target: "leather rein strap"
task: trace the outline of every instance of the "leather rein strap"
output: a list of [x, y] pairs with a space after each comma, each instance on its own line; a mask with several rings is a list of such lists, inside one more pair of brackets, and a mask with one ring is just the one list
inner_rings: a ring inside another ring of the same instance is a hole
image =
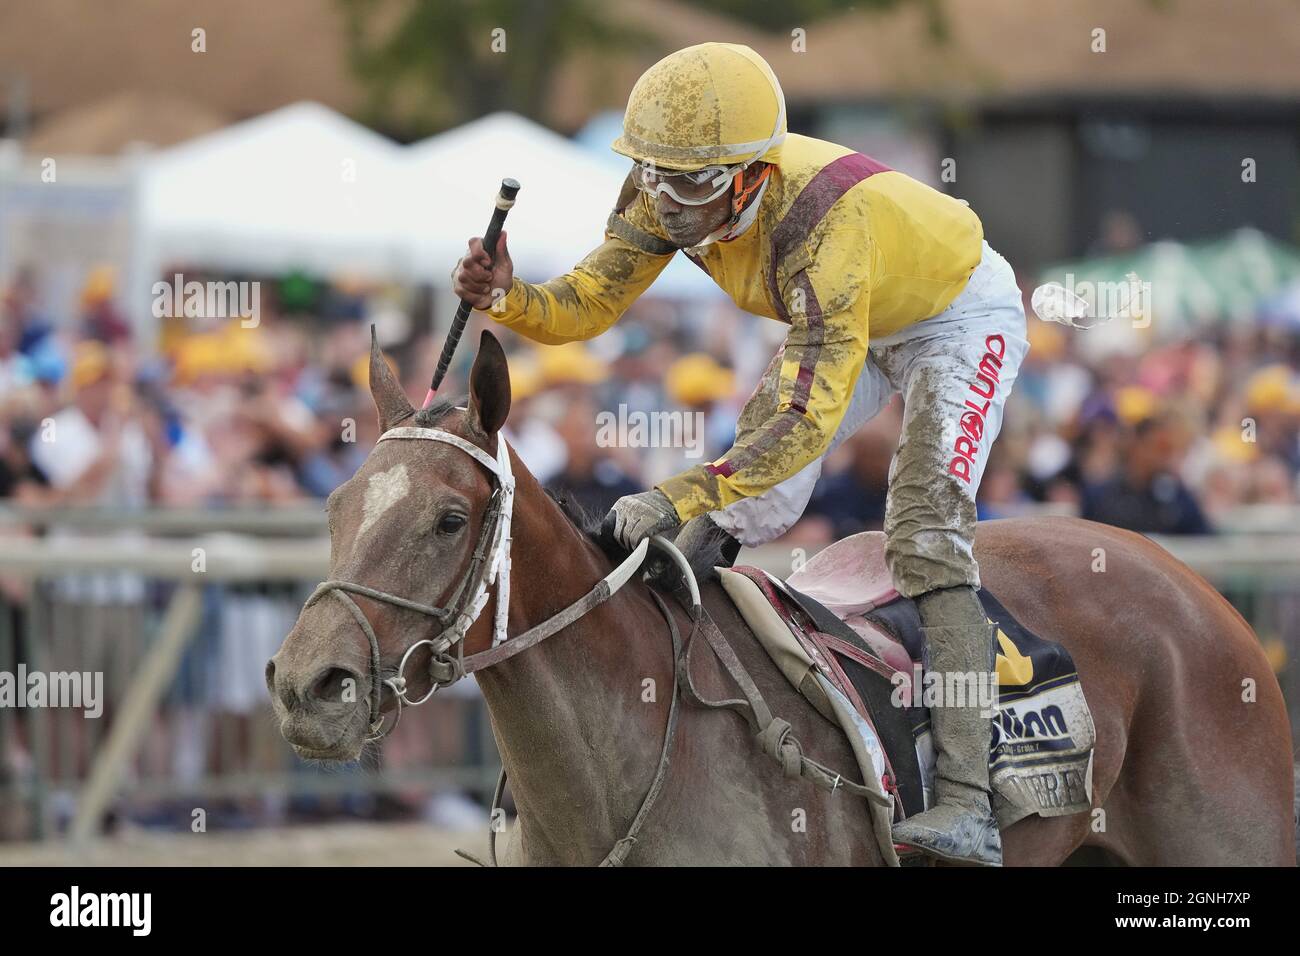
[[[510, 538], [514, 485], [506, 441], [499, 433], [496, 459], [465, 439], [439, 429], [409, 426], [390, 429], [379, 440], [413, 439], [438, 441], [458, 447], [485, 466], [497, 480], [468, 571], [448, 607], [438, 607], [344, 580], [324, 581], [307, 601], [308, 608], [329, 593], [343, 602], [367, 638], [371, 659], [371, 739], [383, 738], [382, 687], [389, 686], [398, 701], [396, 724], [404, 703], [415, 707], [427, 701], [437, 689], [516, 656], [571, 625], [622, 588], [642, 564], [652, 541], [675, 562], [688, 589], [691, 632], [683, 643], [675, 618], [657, 592], [649, 591], [668, 625], [672, 647], [674, 679], [666, 727], [654, 778], [625, 836], [606, 854], [601, 866], [621, 866], [630, 852], [666, 781], [683, 693], [702, 708], [735, 710], [750, 724], [763, 751], [781, 764], [787, 778], [801, 777], [833, 793], [840, 788], [892, 809], [892, 798], [850, 780], [805, 756], [787, 721], [774, 716], [742, 663], [704, 610], [694, 572], [678, 548], [662, 536], [643, 539], [627, 558], [582, 597], [550, 618], [507, 641], [506, 617], [509, 601]], [[352, 594], [429, 616], [444, 626], [436, 637], [415, 642], [402, 655], [396, 675], [381, 681], [381, 654], [377, 634]], [[709, 700], [697, 692], [691, 673], [691, 655], [699, 631], [744, 698]], [[498, 587], [493, 647], [465, 658], [462, 638], [485, 606], [491, 584]], [[431, 646], [430, 691], [415, 702], [406, 697], [405, 667], [414, 649]], [[507, 779], [503, 766], [493, 797], [488, 864], [459, 849], [458, 854], [481, 865], [497, 866], [495, 821]], [[446, 656], [454, 646], [456, 657]]]
[[[641, 566], [651, 541], [645, 539], [624, 561], [580, 599], [542, 623], [507, 641], [506, 623], [510, 592], [510, 530], [513, 508], [514, 481], [505, 436], [497, 434], [498, 447], [495, 459], [463, 438], [440, 429], [406, 426], [389, 429], [378, 440], [428, 440], [453, 445], [470, 455], [494, 475], [496, 483], [467, 572], [447, 608], [430, 605], [345, 580], [333, 579], [321, 583], [305, 603], [308, 608], [330, 593], [344, 604], [367, 638], [370, 652], [370, 740], [380, 739], [400, 722], [403, 705], [418, 706], [426, 702], [435, 691], [475, 672], [508, 659], [560, 631], [615, 594]], [[443, 626], [435, 637], [413, 642], [403, 653], [394, 676], [381, 680], [381, 653], [375, 629], [351, 595], [355, 594], [431, 617]], [[492, 649], [464, 657], [463, 638], [486, 604], [492, 584], [498, 586]], [[414, 651], [425, 646], [430, 647], [430, 689], [420, 700], [408, 698], [405, 669]], [[384, 686], [390, 687], [398, 703], [396, 720], [383, 731], [382, 692]]]

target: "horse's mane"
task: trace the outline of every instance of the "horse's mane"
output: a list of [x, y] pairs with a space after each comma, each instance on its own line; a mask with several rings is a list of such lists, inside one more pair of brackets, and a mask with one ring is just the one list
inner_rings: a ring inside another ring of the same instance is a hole
[[467, 395], [450, 398], [440, 398], [428, 407], [417, 412], [413, 420], [413, 424], [418, 427], [434, 427], [454, 409], [467, 407], [468, 403]]
[[558, 506], [567, 519], [580, 531], [596, 544], [611, 561], [618, 563], [625, 559], [630, 552], [615, 541], [612, 536], [602, 534], [601, 529], [604, 516], [593, 511], [581, 502], [571, 499], [561, 490], [545, 488], [545, 492]]

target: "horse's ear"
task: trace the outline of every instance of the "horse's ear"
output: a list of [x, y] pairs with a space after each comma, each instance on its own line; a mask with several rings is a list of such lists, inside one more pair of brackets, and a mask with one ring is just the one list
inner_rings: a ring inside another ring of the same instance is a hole
[[469, 405], [468, 411], [471, 423], [485, 435], [493, 435], [504, 425], [510, 409], [511, 397], [508, 365], [504, 351], [495, 336], [489, 330], [483, 330], [480, 340], [480, 345], [470, 376]]
[[380, 432], [385, 432], [399, 422], [413, 415], [415, 411], [378, 345], [374, 324], [371, 328], [371, 349], [369, 375], [371, 393], [377, 409]]

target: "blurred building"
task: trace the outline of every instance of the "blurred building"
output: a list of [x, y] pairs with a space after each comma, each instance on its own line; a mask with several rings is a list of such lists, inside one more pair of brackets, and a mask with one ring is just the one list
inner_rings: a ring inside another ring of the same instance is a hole
[[[853, 12], [771, 33], [677, 0], [611, 0], [601, 8], [639, 38], [616, 56], [575, 55], [556, 69], [541, 121], [571, 133], [605, 110], [621, 110], [629, 87], [643, 69], [671, 49], [710, 39], [749, 43], [771, 62], [786, 90], [793, 128], [851, 145], [969, 200], [980, 213], [991, 241], [1021, 268], [1152, 238], [1197, 239], [1249, 224], [1288, 242], [1300, 236], [1300, 19], [1291, 0], [1136, 2], [1132, 0], [1069, 0], [1034, 9], [1017, 0], [947, 0], [941, 6], [944, 41], [935, 40], [929, 4], [905, 3], [890, 12]], [[9, 133], [27, 132], [32, 148], [77, 152], [112, 152], [145, 135], [163, 145], [222, 118], [244, 118], [307, 98], [356, 116], [366, 95], [348, 65], [345, 16], [336, 0], [226, 0], [170, 6], [135, 0], [106, 5], [46, 0], [0, 8], [0, 64]], [[190, 50], [191, 30], [206, 30], [206, 53]], [[148, 101], [149, 122], [121, 122]], [[193, 109], [178, 117], [176, 101], [192, 102]], [[1251, 167], [1254, 181], [1243, 181], [1243, 163]], [[152, 102], [165, 93], [174, 106]]]

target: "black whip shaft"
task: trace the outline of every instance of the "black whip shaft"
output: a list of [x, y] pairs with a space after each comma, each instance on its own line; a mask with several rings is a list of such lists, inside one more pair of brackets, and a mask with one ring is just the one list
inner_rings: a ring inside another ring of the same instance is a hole
[[[473, 307], [468, 301], [461, 299], [440, 357], [425, 403], [426, 408], [445, 377]], [[483, 237], [483, 247], [493, 264], [497, 244], [507, 215], [520, 188], [520, 184], [515, 179], [507, 178], [502, 181], [491, 220]]]

